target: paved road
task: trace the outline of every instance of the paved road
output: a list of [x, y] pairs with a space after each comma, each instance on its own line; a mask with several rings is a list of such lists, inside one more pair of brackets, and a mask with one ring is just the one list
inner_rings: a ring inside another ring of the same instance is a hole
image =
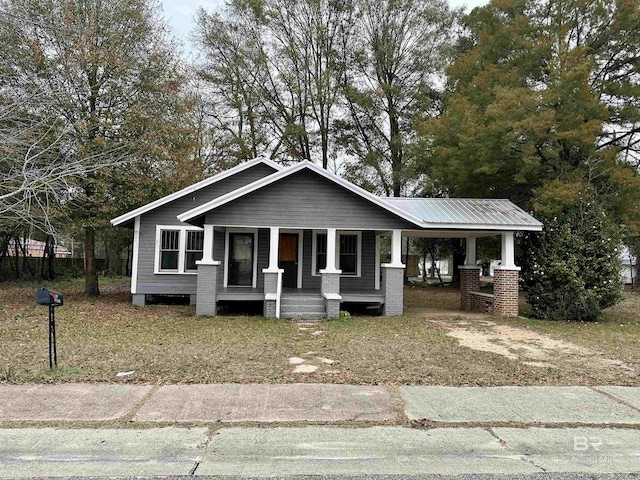
[[480, 474], [517, 475], [509, 478], [548, 478], [552, 474], [566, 474], [565, 478], [594, 478], [585, 475], [630, 474], [640, 471], [640, 387], [505, 387], [485, 388], [348, 386], [344, 385], [219, 385], [151, 386], [66, 384], [62, 385], [0, 385], [0, 478], [35, 477], [219, 476], [248, 477], [311, 475], [327, 475], [335, 478], [374, 475], [463, 475], [468, 479]]
[[346, 428], [312, 426], [295, 428], [225, 428], [211, 433], [205, 428], [169, 428], [139, 430], [119, 429], [0, 429], [0, 477], [90, 476], [225, 475], [246, 477], [308, 475], [344, 475], [497, 474], [572, 473], [631, 473], [640, 471], [640, 431], [633, 429], [581, 428], [439, 428], [427, 430], [399, 427]]

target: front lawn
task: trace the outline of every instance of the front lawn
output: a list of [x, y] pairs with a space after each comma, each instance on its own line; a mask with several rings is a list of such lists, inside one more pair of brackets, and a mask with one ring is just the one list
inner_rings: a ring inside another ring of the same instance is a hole
[[[250, 382], [324, 382], [366, 384], [508, 385], [636, 383], [637, 376], [615, 370], [608, 375], [575, 368], [539, 368], [489, 352], [467, 348], [424, 318], [430, 314], [421, 307], [427, 303], [445, 312], [458, 306], [457, 292], [436, 287], [407, 289], [406, 302], [412, 313], [399, 317], [355, 317], [302, 326], [279, 320], [240, 316], [196, 317], [194, 306], [157, 306], [138, 308], [131, 306], [127, 279], [101, 283], [102, 297], [92, 299], [82, 296], [82, 281], [57, 282], [47, 286], [65, 293], [65, 306], [57, 309], [58, 354], [59, 368], [54, 373], [48, 370], [46, 307], [35, 305], [35, 291], [40, 284], [0, 284], [0, 381], [17, 382], [50, 381], [117, 381], [161, 383]], [[520, 320], [497, 320], [508, 322], [604, 349], [640, 369], [637, 345], [640, 334], [636, 316], [623, 317], [621, 312], [628, 307], [620, 307], [607, 322], [596, 325], [572, 325]], [[314, 373], [296, 373], [293, 357], [300, 357], [306, 366], [318, 366]], [[638, 295], [627, 301], [636, 302], [629, 312], [638, 311]], [[116, 373], [134, 371], [133, 375], [117, 379]]]

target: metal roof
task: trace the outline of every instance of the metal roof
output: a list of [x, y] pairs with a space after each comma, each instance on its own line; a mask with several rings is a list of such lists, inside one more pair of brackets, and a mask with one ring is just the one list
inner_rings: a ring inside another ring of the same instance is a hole
[[473, 199], [451, 198], [420, 198], [386, 197], [382, 199], [397, 208], [423, 222], [425, 228], [447, 226], [458, 228], [462, 226], [473, 226], [498, 229], [503, 230], [507, 228], [530, 230], [541, 230], [543, 224], [507, 199]]

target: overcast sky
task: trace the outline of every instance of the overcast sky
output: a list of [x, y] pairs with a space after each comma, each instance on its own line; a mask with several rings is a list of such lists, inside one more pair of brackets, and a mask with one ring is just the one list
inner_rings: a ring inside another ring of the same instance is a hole
[[[183, 43], [185, 52], [189, 54], [193, 50], [190, 44], [190, 33], [194, 25], [194, 17], [197, 9], [201, 6], [210, 11], [215, 9], [224, 4], [224, 0], [162, 0], [165, 18], [171, 27], [176, 37]], [[488, 0], [449, 0], [450, 5], [453, 7], [464, 5], [469, 9], [488, 3]]]

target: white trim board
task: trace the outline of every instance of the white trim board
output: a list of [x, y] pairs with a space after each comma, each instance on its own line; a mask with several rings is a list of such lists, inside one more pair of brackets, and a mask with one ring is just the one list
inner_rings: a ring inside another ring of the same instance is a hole
[[207, 212], [241, 197], [278, 181], [302, 170], [308, 169], [379, 206], [421, 228], [422, 223], [414, 217], [391, 205], [380, 198], [336, 175], [308, 161], [303, 161], [285, 169], [232, 191], [200, 206], [194, 208], [177, 216], [180, 221], [186, 222]]
[[255, 158], [257, 159], [242, 163], [230, 169], [221, 172], [217, 174], [178, 191], [147, 204], [113, 219], [109, 222], [114, 226], [120, 225], [128, 221], [137, 216], [141, 215], [172, 201], [206, 187], [261, 163], [271, 166], [277, 171], [281, 171], [283, 167], [268, 159], [264, 158]]
[[[137, 285], [138, 267], [139, 255], [140, 233], [140, 228], [141, 220], [139, 215], [135, 217], [134, 224], [134, 230], [133, 247], [132, 260], [131, 283], [131, 293], [136, 295], [137, 291]], [[154, 264], [155, 266], [155, 259]]]

